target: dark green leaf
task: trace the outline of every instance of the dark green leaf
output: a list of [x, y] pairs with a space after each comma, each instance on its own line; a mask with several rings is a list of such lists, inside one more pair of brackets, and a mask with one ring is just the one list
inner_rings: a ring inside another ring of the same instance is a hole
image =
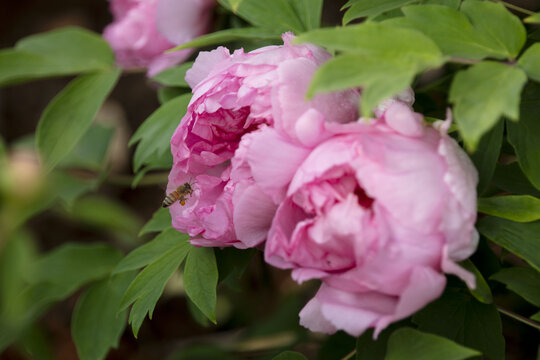
[[538, 189], [540, 189], [540, 121], [538, 121], [538, 110], [540, 107], [540, 83], [530, 82], [526, 86], [521, 98], [519, 122], [507, 122], [508, 136], [508, 140], [514, 148], [519, 161], [519, 165], [531, 183]]
[[13, 49], [7, 49], [0, 51], [0, 86], [13, 83], [44, 77], [73, 74], [110, 69], [114, 63], [114, 57], [110, 48], [101, 36], [80, 28], [65, 28], [30, 36], [19, 41]]
[[117, 81], [120, 71], [115, 70], [80, 76], [68, 84], [49, 104], [43, 113], [36, 131], [37, 146], [46, 168], [50, 170], [72, 150], [88, 129], [100, 108]]
[[402, 328], [394, 332], [390, 337], [388, 341], [388, 348], [386, 360], [400, 360], [404, 359], [427, 360], [435, 359], [440, 360], [454, 360], [467, 359], [471, 357], [481, 355], [478, 351], [461, 346], [445, 338], [430, 334], [423, 333], [419, 331], [409, 328]]
[[289, 0], [275, 0], [271, 1], [249, 0], [217, 0], [220, 4], [237, 15], [245, 19], [253, 25], [277, 32], [281, 32], [292, 31], [298, 34], [305, 30], [304, 25]]
[[518, 222], [529, 222], [537, 220], [540, 220], [540, 199], [527, 195], [511, 195], [507, 196], [501, 196], [486, 198], [478, 198], [478, 210], [483, 213], [507, 219]]
[[532, 268], [520, 267], [513, 267], [504, 269], [493, 275], [489, 278], [505, 284], [508, 288], [539, 308], [540, 306], [540, 273]]
[[214, 252], [212, 248], [198, 247], [193, 247], [188, 254], [185, 265], [183, 278], [185, 290], [187, 295], [190, 299], [201, 311], [206, 316], [214, 323], [216, 323], [215, 311], [216, 305], [216, 288], [218, 280], [218, 272]]
[[307, 31], [315, 29], [320, 27], [322, 9], [323, 5], [323, 0], [292, 0], [291, 4], [295, 10], [298, 17], [303, 23], [304, 27]]
[[129, 145], [139, 142], [134, 157], [134, 168], [136, 172], [145, 164], [156, 156], [161, 156], [170, 151], [170, 141], [175, 129], [179, 124], [187, 109], [192, 94], [185, 94], [167, 102], [155, 111], [137, 130], [131, 139]]
[[117, 311], [124, 293], [136, 274], [132, 272], [118, 275], [103, 280], [93, 285], [84, 292], [78, 300], [73, 312], [71, 330], [73, 339], [76, 346], [78, 355], [81, 360], [97, 360], [105, 358], [110, 348], [118, 347], [118, 343], [126, 325], [127, 315], [126, 311], [118, 314]]
[[268, 40], [281, 39], [281, 34], [278, 32], [252, 27], [246, 27], [244, 28], [236, 28], [217, 31], [209, 34], [203, 35], [188, 42], [182, 44], [170, 50], [170, 51], [174, 51], [183, 49], [204, 47], [211, 45], [221, 44], [238, 40], [244, 40], [248, 39], [253, 40]]
[[476, 285], [475, 289], [469, 289], [472, 295], [479, 301], [483, 303], [488, 304], [492, 303], [493, 299], [492, 295], [491, 290], [485, 279], [478, 269], [470, 259], [468, 259], [460, 263], [460, 265], [470, 272], [474, 274], [476, 281]]
[[343, 24], [347, 24], [353, 20], [364, 17], [374, 17], [387, 11], [395, 9], [411, 3], [416, 2], [416, 0], [359, 0], [352, 2], [348, 2], [352, 3], [349, 8], [346, 12], [343, 17]]
[[137, 248], [131, 252], [124, 258], [120, 262], [115, 269], [113, 273], [118, 273], [138, 269], [152, 263], [175, 247], [180, 244], [185, 244], [188, 239], [188, 235], [180, 233], [176, 230], [171, 228], [162, 232], [151, 241]]
[[518, 64], [527, 74], [530, 78], [539, 82], [540, 82], [540, 43], [535, 43], [525, 51], [523, 55], [519, 59]]
[[129, 317], [129, 322], [132, 326], [134, 335], [137, 336], [138, 331], [147, 313], [149, 314], [149, 318], [151, 318], [156, 304], [164, 289], [167, 282], [183, 261], [190, 249], [190, 244], [186, 241], [182, 241], [172, 247], [160, 257], [156, 259], [141, 271], [133, 281], [124, 295], [119, 308], [121, 311], [133, 304]]
[[480, 303], [471, 296], [455, 291], [447, 290], [441, 298], [429, 304], [413, 316], [413, 322], [419, 326], [419, 330], [445, 337], [467, 347], [480, 351], [491, 360], [505, 360], [505, 345], [499, 313], [494, 305]]
[[159, 73], [151, 79], [154, 80], [165, 86], [189, 87], [185, 79], [186, 72], [193, 66], [193, 62], [188, 62], [178, 66], [172, 67], [165, 70]]
[[301, 353], [290, 351], [285, 351], [281, 353], [273, 358], [272, 360], [307, 360], [307, 358], [303, 355]]
[[141, 236], [148, 233], [155, 232], [160, 232], [167, 229], [171, 227], [171, 217], [170, 212], [168, 208], [161, 208], [155, 212], [150, 220], [144, 225], [139, 234]]
[[390, 329], [386, 329], [378, 336], [376, 340], [373, 339], [373, 330], [367, 331], [359, 337], [358, 336], [356, 347], [356, 360], [384, 360], [386, 356], [387, 350], [387, 346], [388, 340], [392, 332], [393, 327]]
[[496, 168], [497, 162], [499, 158], [503, 138], [504, 126], [504, 121], [500, 120], [493, 128], [483, 135], [475, 152], [470, 157], [478, 171], [479, 175], [479, 182], [477, 188], [478, 194], [482, 194], [487, 188], [490, 183]]
[[454, 114], [462, 136], [469, 150], [475, 150], [482, 135], [491, 129], [503, 115], [515, 120], [519, 118], [519, 107], [520, 93], [527, 79], [525, 73], [517, 68], [494, 62], [482, 62], [460, 72], [454, 78], [450, 91], [450, 101], [454, 103]]
[[342, 331], [340, 331], [328, 337], [321, 345], [314, 360], [342, 359], [355, 348], [356, 338], [349, 335]]
[[537, 197], [540, 197], [540, 191], [534, 187], [523, 173], [517, 161], [506, 165], [498, 164], [495, 171], [492, 181], [493, 184], [499, 188], [507, 192], [517, 194], [530, 194]]
[[18, 342], [30, 356], [31, 359], [44, 360], [54, 360], [54, 355], [52, 345], [47, 333], [41, 328], [35, 325], [25, 331], [21, 338]]
[[525, 223], [519, 223], [504, 219], [487, 216], [481, 219], [477, 224], [477, 229], [490, 240], [517, 255], [521, 257], [536, 269], [540, 271], [540, 221]]

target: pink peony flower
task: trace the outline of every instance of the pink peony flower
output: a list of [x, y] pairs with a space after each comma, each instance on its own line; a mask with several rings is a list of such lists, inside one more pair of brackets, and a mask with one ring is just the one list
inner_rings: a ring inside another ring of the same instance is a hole
[[168, 49], [191, 40], [207, 32], [211, 16], [211, 10], [214, 4], [214, 0], [111, 0], [111, 11], [115, 21], [106, 27], [103, 34], [104, 38], [108, 41], [115, 53], [117, 62], [122, 67], [127, 68], [148, 67], [148, 76], [152, 76], [163, 70], [187, 59], [193, 51], [188, 49], [169, 53], [163, 53]]
[[[183, 208], [177, 204], [171, 207], [174, 228], [191, 235], [193, 244], [204, 246], [223, 246], [252, 247], [264, 241], [278, 203], [284, 198], [287, 186], [298, 166], [310, 152], [311, 147], [328, 137], [326, 125], [354, 121], [357, 116], [358, 92], [352, 91], [319, 95], [308, 102], [304, 97], [313, 73], [319, 65], [331, 56], [325, 51], [310, 45], [291, 45], [292, 33], [283, 35], [284, 45], [264, 47], [248, 53], [238, 50], [231, 54], [223, 46], [210, 52], [201, 52], [185, 78], [194, 90], [186, 115], [170, 140], [174, 166], [169, 177], [169, 191], [191, 178], [196, 190]], [[208, 180], [210, 175], [213, 179], [210, 186]]]
[[378, 119], [352, 133], [333, 136], [316, 147], [298, 168], [289, 186], [285, 200], [280, 204], [273, 221], [265, 247], [265, 260], [274, 266], [293, 269], [293, 278], [299, 282], [314, 278], [323, 279], [323, 284], [317, 294], [300, 313], [301, 324], [314, 331], [329, 333], [341, 329], [356, 337], [370, 327], [374, 327], [377, 334], [389, 324], [410, 315], [441, 295], [446, 282], [443, 272], [456, 274], [474, 288], [474, 276], [455, 264], [471, 255], [476, 248], [478, 235], [475, 230], [477, 173], [467, 156], [446, 133], [449, 122], [438, 124], [440, 131], [423, 124], [421, 115], [413, 112], [405, 103], [392, 102]]

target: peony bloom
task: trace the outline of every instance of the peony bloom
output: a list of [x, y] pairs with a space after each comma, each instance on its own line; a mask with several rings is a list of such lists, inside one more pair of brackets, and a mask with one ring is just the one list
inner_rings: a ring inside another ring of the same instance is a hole
[[127, 68], [148, 67], [148, 75], [152, 76], [187, 59], [192, 51], [188, 49], [169, 53], [163, 53], [168, 49], [191, 40], [205, 33], [209, 26], [214, 0], [111, 0], [111, 11], [115, 21], [106, 27], [103, 34], [104, 38], [108, 41], [115, 53], [117, 62], [122, 67]]
[[309, 45], [291, 45], [292, 33], [283, 35], [284, 45], [264, 47], [248, 53], [238, 50], [233, 53], [222, 47], [210, 52], [201, 52], [185, 78], [193, 89], [193, 95], [186, 114], [171, 139], [171, 149], [173, 156], [173, 168], [169, 177], [169, 191], [191, 178], [196, 189], [184, 207], [177, 204], [171, 206], [173, 225], [178, 230], [189, 234], [194, 244], [204, 246], [223, 246], [252, 247], [264, 241], [278, 203], [285, 197], [286, 188], [298, 166], [307, 156], [314, 145], [328, 137], [326, 125], [355, 121], [357, 117], [358, 93], [353, 91], [320, 95], [307, 102], [305, 96], [311, 77], [319, 65], [331, 57], [325, 50]]
[[456, 274], [474, 288], [474, 276], [455, 264], [471, 255], [476, 249], [478, 236], [475, 229], [477, 172], [464, 152], [446, 133], [450, 120], [438, 125], [439, 130], [423, 124], [421, 115], [413, 112], [405, 103], [396, 100], [388, 105], [379, 118], [352, 133], [333, 136], [316, 147], [298, 168], [288, 188], [287, 195], [277, 210], [265, 246], [265, 258], [268, 263], [281, 268], [293, 269], [293, 278], [299, 282], [315, 278], [322, 279], [323, 284], [317, 294], [300, 313], [301, 324], [314, 331], [331, 333], [341, 329], [356, 337], [370, 327], [374, 327], [377, 334], [389, 324], [412, 314], [441, 295], [446, 283], [444, 272]]

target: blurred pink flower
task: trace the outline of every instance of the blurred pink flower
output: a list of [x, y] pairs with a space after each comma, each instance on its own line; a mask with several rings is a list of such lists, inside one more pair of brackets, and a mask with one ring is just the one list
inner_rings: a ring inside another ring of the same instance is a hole
[[148, 68], [148, 76], [152, 76], [187, 59], [193, 51], [189, 49], [168, 53], [163, 53], [168, 49], [191, 40], [205, 33], [208, 29], [214, 0], [110, 0], [114, 22], [106, 27], [103, 34], [115, 53], [117, 64], [124, 68], [131, 68], [144, 67]]
[[265, 247], [265, 260], [274, 266], [293, 269], [293, 278], [299, 282], [314, 278], [323, 279], [323, 284], [317, 294], [300, 313], [301, 324], [315, 331], [331, 333], [339, 329], [357, 337], [369, 327], [374, 327], [377, 334], [389, 324], [410, 315], [441, 295], [446, 282], [443, 272], [456, 274], [474, 288], [474, 276], [455, 264], [471, 255], [477, 247], [477, 234], [475, 229], [477, 173], [467, 156], [446, 133], [449, 122], [438, 124], [440, 130], [424, 125], [422, 115], [413, 112], [404, 102], [394, 101], [382, 112], [382, 116], [354, 132], [334, 136], [317, 146], [297, 169], [288, 189], [286, 198], [279, 206], [273, 221]]
[[[248, 53], [238, 50], [231, 54], [223, 47], [199, 54], [192, 68], [185, 76], [193, 91], [193, 95], [186, 114], [172, 137], [173, 169], [169, 178], [169, 191], [193, 177], [196, 190], [185, 206], [173, 205], [171, 211], [174, 228], [192, 235], [192, 243], [203, 246], [223, 246], [252, 247], [264, 241], [278, 203], [284, 198], [286, 189], [296, 169], [316, 143], [328, 137], [325, 123], [353, 122], [357, 117], [358, 92], [352, 91], [319, 95], [309, 101], [304, 98], [311, 78], [317, 67], [331, 56], [325, 51], [311, 45], [291, 45], [292, 34], [283, 34], [284, 45], [264, 47]], [[211, 187], [206, 180], [208, 176], [214, 177]]]

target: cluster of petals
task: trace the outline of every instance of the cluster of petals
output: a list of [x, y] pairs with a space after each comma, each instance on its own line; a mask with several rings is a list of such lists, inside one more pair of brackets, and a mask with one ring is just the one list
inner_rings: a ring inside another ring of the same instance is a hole
[[320, 278], [322, 284], [317, 294], [300, 313], [300, 323], [314, 331], [330, 333], [341, 329], [356, 337], [371, 327], [378, 333], [391, 323], [409, 316], [441, 295], [446, 283], [445, 273], [457, 275], [474, 288], [474, 276], [455, 264], [470, 256], [476, 249], [478, 236], [475, 230], [477, 173], [468, 157], [447, 132], [451, 120], [428, 125], [411, 107], [414, 97], [409, 90], [377, 107], [374, 119], [357, 118], [359, 94], [354, 90], [322, 94], [307, 101], [305, 94], [315, 70], [331, 56], [313, 45], [293, 45], [291, 34], [283, 34], [284, 45], [265, 47], [248, 53], [238, 50], [231, 54], [225, 47], [200, 54], [186, 78], [194, 92], [186, 114], [171, 139], [173, 167], [169, 177], [168, 191], [190, 181], [194, 190], [184, 206], [177, 204], [170, 206], [174, 228], [189, 234], [194, 245], [245, 248], [258, 246], [264, 248], [265, 260], [273, 266], [291, 270], [296, 282]]
[[148, 68], [148, 75], [152, 76], [187, 59], [193, 50], [188, 49], [167, 53], [165, 51], [186, 42], [207, 32], [211, 19], [214, 0], [111, 0], [111, 13], [114, 21], [105, 28], [103, 35], [115, 53], [117, 64], [125, 69], [136, 68]]

